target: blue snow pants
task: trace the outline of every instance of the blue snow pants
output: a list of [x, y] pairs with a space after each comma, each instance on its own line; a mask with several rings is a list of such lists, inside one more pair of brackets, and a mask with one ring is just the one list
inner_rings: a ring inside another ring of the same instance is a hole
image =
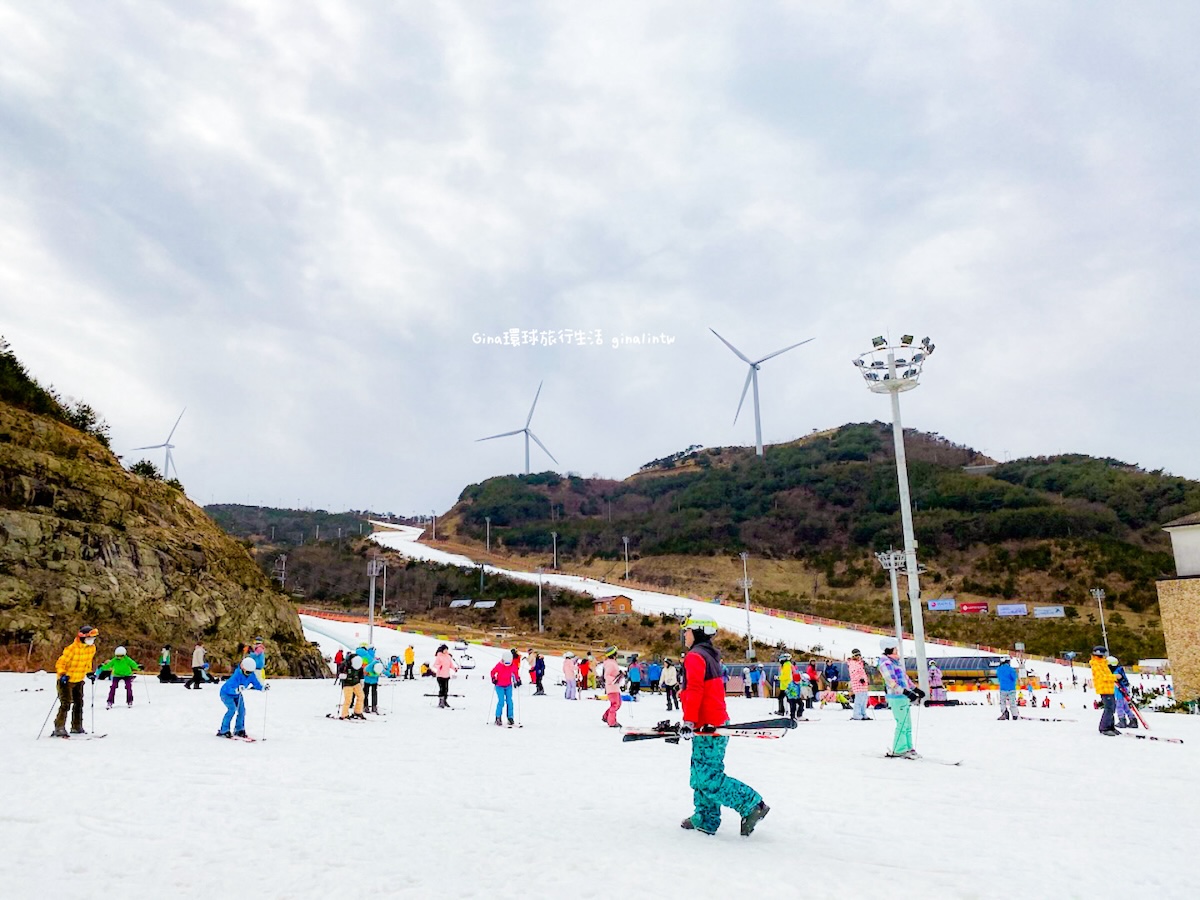
[[689, 785], [693, 789], [695, 812], [690, 819], [696, 829], [708, 833], [715, 833], [720, 825], [722, 806], [729, 807], [745, 817], [763, 800], [759, 793], [738, 780], [726, 775], [724, 769], [724, 757], [729, 738], [722, 736], [699, 736], [693, 737]]
[[513, 707], [513, 690], [512, 686], [506, 686], [494, 685], [497, 696], [496, 718], [501, 717], [503, 709], [507, 706], [507, 716], [510, 720], [514, 718]]
[[236, 712], [236, 722], [234, 730], [239, 731], [244, 731], [245, 709], [241, 696], [238, 695], [231, 697], [221, 693], [221, 698], [226, 707], [226, 712], [221, 725], [221, 733], [230, 732], [230, 725]]

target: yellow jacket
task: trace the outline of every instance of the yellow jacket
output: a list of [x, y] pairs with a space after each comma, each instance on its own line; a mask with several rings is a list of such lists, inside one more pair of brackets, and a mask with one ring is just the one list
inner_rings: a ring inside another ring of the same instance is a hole
[[783, 663], [780, 668], [779, 677], [779, 692], [785, 691], [792, 680], [792, 663], [789, 661]]
[[95, 646], [85, 644], [81, 639], [77, 638], [62, 653], [56, 663], [56, 672], [58, 676], [67, 675], [69, 682], [74, 683], [83, 681], [92, 668], [92, 663], [95, 653]]
[[1090, 661], [1094, 687], [1098, 695], [1113, 695], [1115, 690], [1116, 676], [1111, 670], [1105, 658], [1093, 656]]
[[405, 650], [404, 655], [404, 661], [407, 666], [413, 664], [415, 657], [415, 652], [413, 648], [410, 647]]

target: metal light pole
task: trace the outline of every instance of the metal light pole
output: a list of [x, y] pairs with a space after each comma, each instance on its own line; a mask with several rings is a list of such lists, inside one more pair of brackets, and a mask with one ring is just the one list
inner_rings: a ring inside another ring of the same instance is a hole
[[387, 563], [385, 558], [382, 562], [383, 570], [382, 572], [383, 584], [381, 610], [381, 618], [386, 619], [387, 576]]
[[368, 574], [370, 578], [369, 613], [369, 625], [368, 642], [369, 646], [373, 646], [373, 633], [375, 601], [375, 591], [376, 577], [381, 573], [382, 563], [378, 558], [372, 557], [368, 563]]
[[485, 517], [486, 529], [486, 552], [490, 554], [490, 516]]
[[625, 561], [625, 580], [629, 581], [629, 557], [628, 553], [629, 541], [630, 540], [628, 536], [623, 536]]
[[539, 566], [535, 570], [538, 575], [538, 629], [539, 633], [543, 632], [542, 607], [542, 583], [543, 567]]
[[432, 513], [432, 540], [436, 541], [436, 512], [435, 509]]
[[556, 571], [558, 570], [557, 553], [557, 532], [552, 532], [553, 548], [553, 567]]
[[1064, 651], [1061, 655], [1068, 659], [1071, 669], [1071, 680], [1072, 686], [1075, 686], [1077, 682], [1074, 670], [1074, 660], [1078, 654], [1076, 651]]
[[[893, 434], [904, 541], [904, 550], [919, 686], [928, 695], [929, 687], [916, 551], [917, 544], [913, 532], [911, 504], [899, 401], [899, 393], [913, 389], [918, 385], [924, 362], [934, 350], [934, 345], [928, 337], [923, 338], [919, 348], [913, 348], [913, 335], [902, 335], [899, 344], [891, 345], [882, 337], [873, 338], [871, 350], [859, 355], [853, 362], [863, 375], [868, 388], [875, 393], [890, 394], [893, 419]], [[904, 354], [899, 360], [896, 353]]]
[[748, 562], [749, 552], [742, 551], [739, 555], [743, 563], [743, 578], [739, 585], [743, 587], [744, 593], [747, 621], [747, 649], [746, 654], [748, 660], [753, 660], [755, 657], [751, 633], [750, 601], [749, 590], [752, 582], [748, 575], [747, 560]]
[[1090, 590], [1091, 595], [1094, 597], [1098, 605], [1104, 643], [1106, 651], [1109, 649], [1109, 645], [1107, 635], [1103, 609], [1103, 602], [1106, 596], [1104, 589], [1095, 588]]
[[902, 662], [904, 657], [903, 648], [903, 627], [898, 584], [898, 571], [904, 564], [904, 553], [891, 549], [885, 553], [876, 553], [876, 557], [882, 567], [889, 572], [891, 585], [895, 633], [896, 631], [897, 646]]

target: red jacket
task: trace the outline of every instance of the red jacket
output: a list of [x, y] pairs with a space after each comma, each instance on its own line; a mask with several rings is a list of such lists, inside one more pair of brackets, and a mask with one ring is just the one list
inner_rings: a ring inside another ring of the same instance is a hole
[[492, 683], [502, 687], [508, 687], [513, 685], [514, 681], [518, 676], [518, 665], [515, 661], [511, 663], [507, 663], [500, 661], [492, 668], [491, 673]]
[[684, 657], [684, 687], [679, 696], [683, 721], [692, 723], [697, 729], [707, 726], [720, 726], [726, 724], [729, 720], [725, 702], [725, 687], [719, 655], [711, 643], [704, 641], [696, 644]]

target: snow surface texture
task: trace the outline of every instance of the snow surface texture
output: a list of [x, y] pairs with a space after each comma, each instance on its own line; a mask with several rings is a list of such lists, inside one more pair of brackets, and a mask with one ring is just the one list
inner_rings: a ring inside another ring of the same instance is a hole
[[[1076, 718], [1077, 723], [999, 723], [995, 706], [922, 709], [916, 721], [916, 749], [935, 757], [966, 760], [961, 768], [880, 758], [893, 732], [890, 716], [855, 723], [840, 709], [813, 710], [814, 719], [777, 741], [730, 740], [726, 769], [761, 792], [773, 809], [750, 838], [742, 838], [731, 813], [713, 838], [679, 828], [691, 810], [687, 744], [621, 743], [620, 732], [600, 725], [602, 702], [561, 698], [559, 659], [548, 659], [547, 697], [532, 698], [529, 684], [519, 689], [522, 730], [493, 727], [494, 694], [486, 676], [500, 649], [470, 646], [475, 668], [451, 681], [453, 711], [437, 710], [433, 678], [380, 686], [380, 708], [390, 714], [361, 723], [328, 720], [338, 693], [334, 682], [271, 680], [271, 693], [248, 696], [249, 733], [267, 740], [249, 744], [214, 738], [223, 710], [213, 685], [196, 692], [148, 679], [136, 685], [136, 706], [105, 711], [99, 682], [94, 720], [105, 741], [74, 742], [34, 737], [53, 700], [52, 675], [0, 674], [4, 809], [0, 816], [0, 889], [5, 897], [100, 896], [183, 898], [435, 897], [546, 898], [809, 896], [913, 898], [1076, 897], [1195, 897], [1194, 850], [1200, 831], [1199, 719], [1149, 713], [1153, 733], [1185, 738], [1184, 746], [1098, 736], [1089, 694], [1054, 695], [1055, 707], [1035, 714]], [[304, 618], [307, 632], [329, 653], [367, 638], [366, 626]], [[376, 628], [375, 642], [384, 659], [413, 643], [419, 663], [433, 658], [436, 639]], [[663, 695], [645, 695], [619, 712], [623, 725], [646, 727], [667, 716]], [[733, 721], [771, 716], [775, 701], [729, 698]]]

